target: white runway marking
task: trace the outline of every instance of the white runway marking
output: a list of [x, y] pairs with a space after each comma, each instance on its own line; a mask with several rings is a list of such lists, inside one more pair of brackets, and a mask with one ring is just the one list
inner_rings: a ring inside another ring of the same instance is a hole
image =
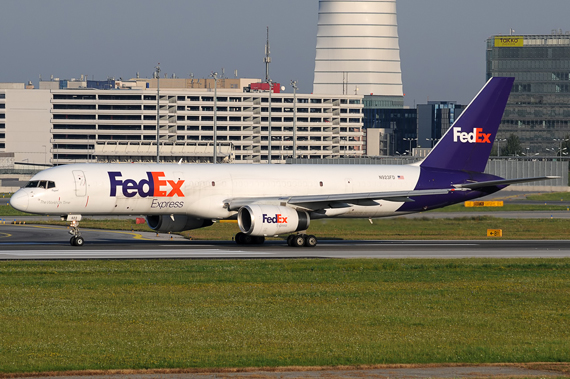
[[148, 257], [158, 258], [177, 257], [208, 256], [270, 256], [274, 253], [263, 252], [227, 251], [216, 249], [207, 249], [187, 250], [173, 249], [171, 250], [85, 250], [81, 251], [73, 250], [66, 251], [46, 250], [30, 250], [24, 251], [12, 250], [8, 250], [0, 252], [0, 259], [12, 257], [39, 258], [75, 257], [78, 259], [90, 257], [118, 257], [139, 257], [143, 258]]
[[[412, 246], [419, 246], [423, 247], [436, 246], [434, 247], [441, 246], [450, 246], [454, 247], [469, 246], [479, 246], [479, 243], [453, 243], [449, 244], [439, 243], [410, 243], [388, 242], [382, 242], [378, 243], [374, 243], [358, 244], [358, 246], [374, 246], [378, 247], [395, 246], [401, 247]], [[326, 244], [319, 244], [319, 246], [323, 246]], [[338, 246], [333, 244], [327, 244], [333, 246]]]

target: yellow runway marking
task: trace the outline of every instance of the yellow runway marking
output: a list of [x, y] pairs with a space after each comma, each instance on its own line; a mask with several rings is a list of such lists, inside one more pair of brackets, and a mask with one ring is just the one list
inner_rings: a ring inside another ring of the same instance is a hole
[[7, 233], [0, 233], [0, 238], [7, 238], [12, 236], [11, 234]]
[[54, 229], [54, 230], [58, 229], [62, 229], [64, 227], [54, 226], [50, 226], [32, 225], [21, 225], [24, 226], [35, 228], [50, 229]]
[[[145, 238], [142, 234], [131, 232], [121, 231], [117, 231], [101, 229], [80, 229], [82, 230], [112, 233], [129, 235], [133, 236], [133, 239], [151, 241], [154, 239]], [[45, 229], [60, 230], [64, 228], [69, 229], [69, 227], [61, 226], [51, 226], [31, 225], [21, 225], [24, 227], [40, 228]], [[6, 233], [0, 233], [1, 234], [5, 234], [7, 235], [3, 238], [11, 236]]]
[[88, 229], [94, 231], [113, 233], [118, 234], [124, 234], [133, 236], [133, 239], [143, 240], [152, 241], [153, 239], [146, 238], [141, 235], [142, 234], [132, 232], [118, 231], [107, 230], [99, 229]]

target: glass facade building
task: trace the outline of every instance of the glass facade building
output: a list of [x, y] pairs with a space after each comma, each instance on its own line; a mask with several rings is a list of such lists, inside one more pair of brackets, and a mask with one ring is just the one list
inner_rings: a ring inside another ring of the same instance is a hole
[[507, 105], [497, 139], [504, 139], [513, 133], [520, 138], [523, 149], [528, 149], [531, 154], [549, 155], [547, 149], [552, 151], [560, 146], [559, 140], [570, 136], [570, 34], [559, 31], [549, 35], [493, 36], [487, 40], [487, 79], [499, 76], [515, 77], [515, 83]]
[[365, 129], [376, 128], [384, 129], [382, 134], [384, 139], [381, 141], [382, 151], [386, 151], [386, 155], [411, 155], [410, 150], [418, 147], [417, 138], [417, 110], [405, 108], [384, 109], [378, 108], [363, 108], [363, 123]]
[[465, 106], [458, 104], [454, 101], [431, 101], [426, 104], [420, 104], [417, 106], [418, 122], [418, 147], [432, 148], [437, 142], [447, 131], [464, 110]]

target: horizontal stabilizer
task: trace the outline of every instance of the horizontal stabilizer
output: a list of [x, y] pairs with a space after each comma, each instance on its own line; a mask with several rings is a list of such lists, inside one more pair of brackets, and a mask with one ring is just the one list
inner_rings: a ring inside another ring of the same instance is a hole
[[561, 178], [557, 176], [545, 176], [543, 177], [524, 178], [516, 179], [508, 179], [489, 181], [460, 184], [454, 185], [455, 188], [464, 189], [475, 189], [487, 187], [502, 186], [523, 183], [540, 181], [556, 179]]

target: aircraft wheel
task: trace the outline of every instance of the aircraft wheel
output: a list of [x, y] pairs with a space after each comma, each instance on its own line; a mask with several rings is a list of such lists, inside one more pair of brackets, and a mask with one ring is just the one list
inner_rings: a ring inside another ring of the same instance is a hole
[[305, 239], [303, 235], [295, 235], [292, 241], [292, 246], [295, 247], [300, 247], [304, 246], [305, 242]]
[[256, 244], [260, 244], [258, 245], [264, 244], [265, 240], [265, 237], [261, 236], [255, 236], [257, 237], [253, 237], [253, 243]]
[[309, 236], [305, 236], [304, 246], [309, 247], [314, 247], [316, 246], [318, 242], [317, 238], [313, 235], [307, 235]]
[[70, 240], [70, 244], [73, 246], [83, 246], [84, 244], [84, 238], [80, 236], [72, 236]]
[[83, 246], [84, 244], [84, 238], [80, 236], [78, 237], [76, 237], [75, 244], [75, 246]]
[[293, 240], [295, 237], [295, 235], [289, 235], [287, 238], [287, 245], [291, 247], [293, 247]]
[[241, 232], [238, 232], [235, 236], [235, 242], [240, 245], [245, 243], [245, 234]]
[[253, 243], [254, 243], [254, 237], [250, 235], [244, 234], [243, 239], [243, 244], [249, 245]]

